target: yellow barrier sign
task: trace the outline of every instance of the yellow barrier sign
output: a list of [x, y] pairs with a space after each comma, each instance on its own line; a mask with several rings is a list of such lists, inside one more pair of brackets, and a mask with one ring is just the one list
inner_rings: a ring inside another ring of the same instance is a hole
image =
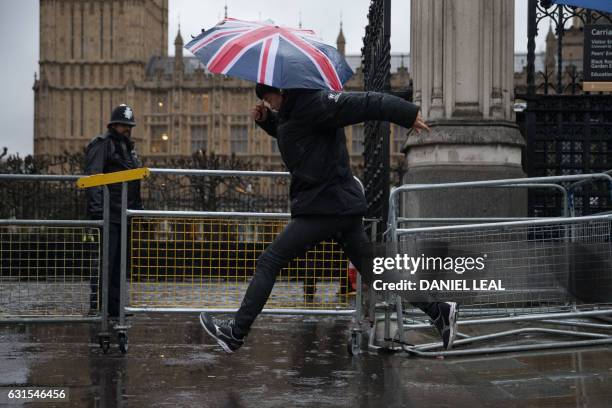
[[147, 168], [139, 168], [135, 169], [108, 173], [99, 174], [83, 177], [78, 179], [76, 184], [81, 189], [117, 183], [125, 182], [142, 179], [150, 175], [150, 170]]

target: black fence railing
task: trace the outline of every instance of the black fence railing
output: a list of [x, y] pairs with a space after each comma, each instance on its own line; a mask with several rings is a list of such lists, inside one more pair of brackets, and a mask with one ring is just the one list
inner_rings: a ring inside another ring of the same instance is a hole
[[[610, 108], [612, 104], [612, 94], [595, 94], [582, 91], [582, 60], [565, 58], [571, 54], [567, 50], [568, 45], [566, 39], [571, 33], [574, 44], [577, 36], [584, 32], [584, 24], [612, 24], [612, 16], [587, 9], [554, 4], [546, 0], [528, 0], [528, 25], [527, 88], [521, 93], [517, 92], [516, 98], [526, 101], [526, 109], [517, 115], [517, 121], [526, 141], [524, 160], [526, 174], [531, 177], [589, 173], [609, 171], [612, 167], [612, 114]], [[576, 193], [574, 202], [577, 214], [583, 215], [612, 210], [612, 204], [606, 191], [606, 186], [596, 184], [585, 186]], [[529, 212], [531, 216], [555, 216], [561, 213], [562, 201], [541, 191], [529, 191]], [[547, 59], [545, 68], [540, 73], [535, 70], [535, 41], [540, 27], [547, 29], [550, 25], [556, 41], [547, 43], [553, 47], [554, 58]]]
[[[364, 154], [364, 171], [363, 178], [368, 207], [367, 215], [371, 218], [377, 218], [385, 222], [387, 218], [390, 183], [390, 153], [389, 138], [390, 130], [388, 122], [366, 122], [365, 127]], [[370, 6], [368, 17], [368, 22], [362, 50], [364, 82], [364, 90], [369, 91], [390, 92], [390, 28], [391, 0], [372, 0]], [[383, 231], [384, 227], [378, 230]]]
[[[141, 191], [145, 208], [163, 210], [289, 212], [289, 178], [277, 177], [230, 177], [153, 175], [143, 181]], [[87, 219], [85, 192], [76, 188], [76, 183], [63, 181], [16, 181], [0, 180], [0, 219]], [[45, 157], [41, 158], [12, 156], [0, 157], [0, 174], [84, 174], [84, 156], [80, 154], [66, 154], [61, 156], [51, 158]], [[189, 157], [143, 159], [143, 166], [162, 168], [193, 169], [254, 170], [252, 163], [235, 156], [224, 156], [200, 153]], [[269, 170], [258, 167], [257, 170]]]

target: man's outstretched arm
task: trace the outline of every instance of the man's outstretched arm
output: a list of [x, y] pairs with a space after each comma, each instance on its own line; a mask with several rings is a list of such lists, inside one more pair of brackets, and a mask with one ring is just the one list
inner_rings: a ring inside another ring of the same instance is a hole
[[417, 131], [428, 128], [422, 120], [418, 120], [419, 107], [396, 96], [375, 92], [320, 92], [322, 111], [320, 117], [321, 125], [335, 127], [342, 127], [372, 120], [387, 121], [408, 128], [415, 126]]

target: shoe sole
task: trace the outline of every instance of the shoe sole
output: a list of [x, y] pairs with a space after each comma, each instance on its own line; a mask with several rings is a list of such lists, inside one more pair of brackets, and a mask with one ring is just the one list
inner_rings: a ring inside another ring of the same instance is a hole
[[219, 346], [221, 346], [223, 350], [227, 353], [233, 353], [233, 351], [224, 341], [220, 339], [208, 329], [202, 318], [202, 314], [200, 314], [199, 318], [201, 325], [210, 336], [215, 339]]
[[451, 349], [455, 339], [457, 332], [457, 321], [458, 307], [457, 303], [453, 302], [450, 303], [449, 322], [450, 329], [449, 337], [449, 341], [446, 348], [447, 350]]

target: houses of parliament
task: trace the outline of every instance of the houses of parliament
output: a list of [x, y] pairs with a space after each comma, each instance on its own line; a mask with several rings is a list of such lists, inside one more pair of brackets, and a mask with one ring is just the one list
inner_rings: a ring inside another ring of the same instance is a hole
[[[39, 77], [35, 79], [34, 154], [40, 156], [81, 152], [92, 138], [104, 131], [113, 107], [125, 102], [134, 108], [137, 125], [132, 134], [140, 155], [147, 157], [180, 157], [203, 151], [221, 155], [236, 154], [256, 166], [275, 168], [281, 165], [276, 142], [256, 126], [250, 116], [251, 108], [257, 103], [252, 82], [209, 73], [194, 56], [183, 54], [184, 41], [179, 30], [174, 39], [174, 56], [168, 56], [168, 0], [40, 0], [40, 40]], [[395, 91], [405, 91], [410, 87], [409, 55], [391, 54], [391, 88]], [[362, 164], [364, 125], [355, 125], [345, 129], [353, 166]], [[405, 157], [401, 151], [407, 130], [391, 125], [391, 164], [398, 167]], [[355, 75], [345, 84], [345, 90], [360, 90], [364, 87], [360, 55], [344, 55]], [[549, 32], [547, 51], [536, 54], [536, 69], [541, 71], [554, 62], [554, 36]], [[516, 88], [526, 83], [526, 54], [516, 53], [514, 63]], [[344, 54], [346, 42], [341, 25], [336, 44], [339, 51]], [[582, 50], [567, 48], [578, 56]], [[577, 37], [582, 36], [577, 27], [573, 28]], [[581, 41], [577, 38], [576, 47], [581, 46]], [[569, 61], [576, 57], [567, 55]]]
[[[125, 102], [133, 107], [137, 124], [132, 133], [139, 155], [147, 157], [187, 156], [201, 150], [221, 155], [235, 154], [256, 165], [273, 168], [281, 164], [276, 141], [257, 127], [250, 116], [251, 109], [257, 103], [253, 83], [239, 79], [210, 74], [194, 56], [183, 54], [184, 41], [179, 30], [174, 39], [175, 56], [168, 56], [168, 0], [116, 0], [102, 1], [62, 0], [40, 0], [40, 46], [39, 75], [34, 84], [35, 99], [34, 154], [38, 156], [81, 152], [92, 138], [104, 131], [113, 107]], [[346, 129], [348, 148], [355, 165], [362, 159], [363, 145], [363, 124]], [[394, 55], [392, 87], [399, 89], [408, 87], [410, 78], [402, 56]], [[362, 57], [350, 54], [346, 59], [357, 73], [344, 87], [348, 90], [362, 89], [363, 78], [359, 67]], [[401, 129], [393, 128], [398, 135], [391, 149], [397, 160], [401, 162]], [[340, 26], [337, 48], [344, 54], [345, 40]]]

